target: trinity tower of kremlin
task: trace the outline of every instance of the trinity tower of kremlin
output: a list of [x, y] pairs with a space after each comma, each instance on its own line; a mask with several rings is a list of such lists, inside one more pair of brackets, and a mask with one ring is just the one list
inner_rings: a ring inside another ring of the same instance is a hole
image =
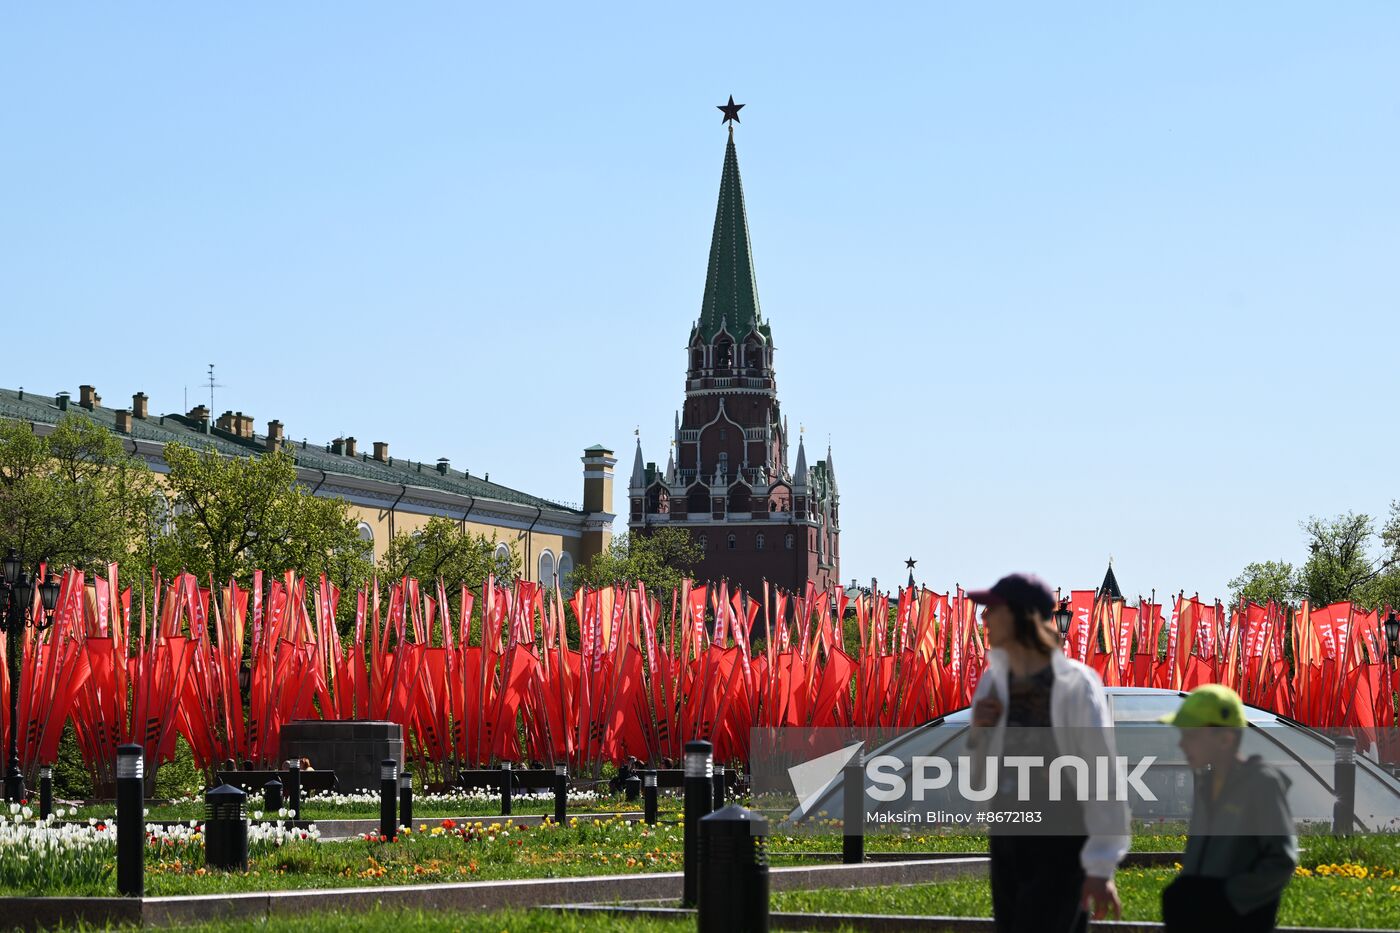
[[830, 448], [824, 460], [809, 460], [800, 434], [794, 463], [789, 466], [790, 433], [777, 396], [772, 328], [760, 311], [733, 128], [739, 107], [731, 100], [722, 110], [729, 129], [702, 304], [687, 341], [684, 403], [676, 418], [671, 448], [664, 470], [644, 460], [639, 438], [629, 482], [629, 529], [632, 534], [649, 534], [658, 527], [673, 526], [687, 529], [704, 554], [694, 574], [698, 580], [727, 580], [758, 596], [763, 582], [794, 592], [804, 589], [809, 580], [822, 589], [839, 583], [839, 496]]

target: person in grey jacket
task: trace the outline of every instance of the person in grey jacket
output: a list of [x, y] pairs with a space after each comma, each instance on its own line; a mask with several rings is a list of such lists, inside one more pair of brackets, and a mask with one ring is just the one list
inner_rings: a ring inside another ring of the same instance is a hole
[[1162, 901], [1163, 918], [1167, 931], [1223, 931], [1247, 933], [1273, 930], [1282, 895], [1299, 861], [1295, 827], [1287, 799], [1290, 780], [1256, 755], [1245, 759], [1239, 752], [1246, 722], [1242, 701], [1232, 689], [1219, 684], [1208, 684], [1191, 691], [1176, 713], [1162, 720], [1181, 728], [1180, 746], [1196, 776], [1193, 808], [1180, 875], [1163, 890]]

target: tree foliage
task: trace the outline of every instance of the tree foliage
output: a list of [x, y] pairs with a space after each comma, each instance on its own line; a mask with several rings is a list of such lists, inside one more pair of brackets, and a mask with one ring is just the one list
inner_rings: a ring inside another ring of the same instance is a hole
[[125, 574], [139, 573], [149, 560], [155, 530], [156, 480], [143, 458], [129, 452], [116, 435], [79, 414], [68, 414], [45, 436], [40, 436], [26, 421], [0, 420], [0, 548], [14, 547], [30, 565], [46, 559], [53, 566], [70, 565], [99, 570], [113, 560], [125, 565]]
[[1264, 605], [1272, 601], [1281, 605], [1294, 601], [1298, 592], [1298, 575], [1292, 564], [1283, 561], [1250, 562], [1238, 576], [1228, 581], [1231, 592], [1231, 605], [1236, 605], [1242, 600]]
[[1392, 503], [1391, 518], [1382, 535], [1378, 536], [1372, 516], [1350, 512], [1328, 519], [1313, 517], [1300, 524], [1307, 537], [1310, 556], [1299, 572], [1299, 593], [1317, 606], [1349, 600], [1370, 607], [1376, 606], [1386, 591], [1394, 588], [1399, 552], [1392, 529], [1400, 523], [1400, 503]]
[[641, 580], [650, 591], [667, 595], [690, 575], [703, 558], [703, 553], [686, 529], [662, 527], [647, 535], [624, 534], [614, 537], [608, 549], [596, 555], [574, 573], [574, 584], [598, 587]]
[[1295, 602], [1304, 598], [1317, 607], [1347, 600], [1367, 609], [1400, 606], [1400, 500], [1392, 501], [1387, 521], [1378, 531], [1374, 517], [1363, 513], [1348, 512], [1330, 518], [1312, 517], [1301, 523], [1309, 555], [1300, 567], [1281, 560], [1250, 563], [1230, 583], [1232, 600]]
[[454, 588], [465, 582], [471, 589], [480, 587], [489, 573], [501, 577], [514, 577], [521, 572], [521, 557], [514, 542], [509, 542], [510, 552], [508, 557], [496, 556], [497, 541], [464, 529], [459, 523], [445, 517], [435, 516], [420, 530], [400, 532], [394, 536], [379, 563], [380, 574], [392, 579], [411, 576], [425, 582], [442, 578], [447, 586]]
[[211, 447], [201, 451], [174, 442], [163, 451], [170, 471], [166, 481], [171, 507], [168, 531], [157, 540], [157, 565], [166, 576], [185, 570], [220, 584], [231, 576], [246, 580], [256, 568], [276, 575], [290, 569], [311, 577], [324, 572], [341, 588], [353, 588], [367, 580], [372, 570], [372, 545], [358, 537], [357, 524], [343, 499], [318, 497], [298, 482], [292, 457], [282, 452], [244, 458], [222, 456]]

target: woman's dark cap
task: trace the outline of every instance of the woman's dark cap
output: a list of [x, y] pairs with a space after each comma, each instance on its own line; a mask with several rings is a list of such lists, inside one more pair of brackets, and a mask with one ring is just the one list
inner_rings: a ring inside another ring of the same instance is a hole
[[1049, 619], [1055, 608], [1054, 596], [1049, 587], [1037, 577], [1027, 574], [1012, 574], [1002, 578], [989, 589], [969, 591], [965, 596], [975, 603], [987, 605], [1006, 605], [1015, 610], [1039, 612], [1042, 617]]

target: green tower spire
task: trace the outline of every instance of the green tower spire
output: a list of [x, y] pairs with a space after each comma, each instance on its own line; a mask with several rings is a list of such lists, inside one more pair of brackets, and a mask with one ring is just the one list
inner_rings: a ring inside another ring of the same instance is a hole
[[723, 327], [738, 341], [755, 327], [766, 336], [769, 328], [762, 322], [753, 267], [744, 197], [731, 124], [725, 155], [701, 312], [696, 328], [701, 338], [708, 342]]

